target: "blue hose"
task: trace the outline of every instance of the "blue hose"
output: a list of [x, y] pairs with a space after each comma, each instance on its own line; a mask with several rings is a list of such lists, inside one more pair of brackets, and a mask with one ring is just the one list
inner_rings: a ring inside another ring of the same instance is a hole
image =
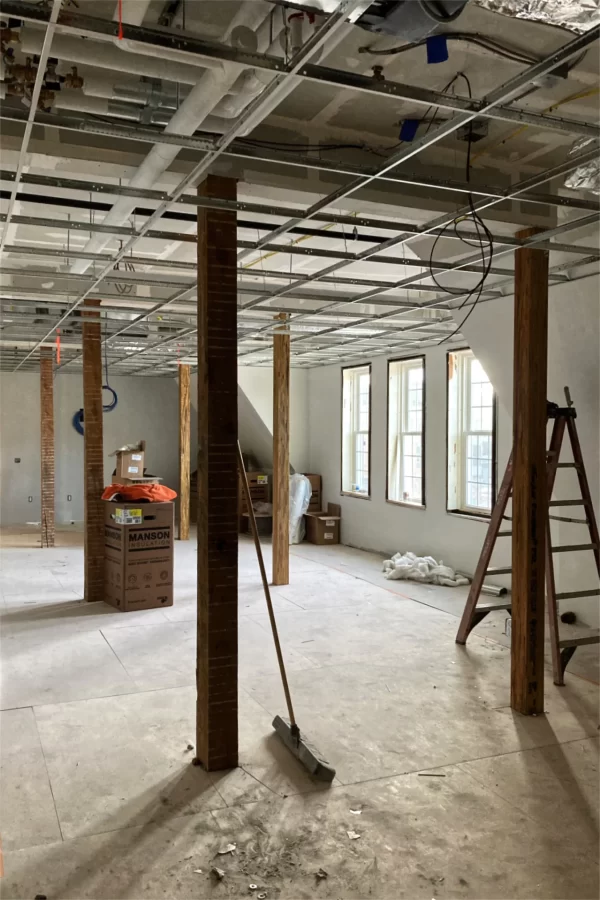
[[[103, 385], [103, 390], [107, 390], [111, 393], [112, 397], [111, 401], [107, 404], [103, 405], [103, 411], [107, 413], [115, 409], [118, 402], [118, 397], [116, 391], [108, 385]], [[83, 436], [84, 432], [83, 424], [84, 418], [84, 412], [82, 408], [73, 415], [72, 422], [73, 426], [78, 433]]]

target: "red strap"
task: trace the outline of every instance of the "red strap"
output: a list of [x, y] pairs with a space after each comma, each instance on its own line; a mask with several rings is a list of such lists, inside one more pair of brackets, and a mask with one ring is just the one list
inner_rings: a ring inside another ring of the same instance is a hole
[[56, 364], [60, 366], [61, 358], [61, 346], [60, 329], [57, 329], [56, 348]]
[[118, 39], [121, 40], [123, 39], [122, 10], [122, 0], [118, 0], [118, 12], [119, 24]]

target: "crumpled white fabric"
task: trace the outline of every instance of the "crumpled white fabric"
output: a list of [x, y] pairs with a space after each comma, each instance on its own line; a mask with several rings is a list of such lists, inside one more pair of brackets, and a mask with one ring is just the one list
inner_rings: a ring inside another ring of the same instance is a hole
[[453, 587], [468, 584], [470, 579], [456, 573], [451, 567], [443, 565], [443, 561], [437, 562], [432, 556], [420, 557], [408, 550], [405, 554], [398, 552], [389, 559], [383, 561], [383, 568], [384, 576], [390, 580], [407, 580]]

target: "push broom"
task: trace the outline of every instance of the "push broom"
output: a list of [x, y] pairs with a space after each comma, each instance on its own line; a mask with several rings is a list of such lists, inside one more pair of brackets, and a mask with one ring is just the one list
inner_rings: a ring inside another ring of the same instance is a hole
[[326, 782], [331, 782], [335, 776], [335, 771], [313, 746], [302, 736], [295, 718], [291, 696], [272, 603], [253, 506], [251, 500], [249, 487], [240, 445], [238, 441], [238, 466], [246, 503], [253, 538], [255, 546], [273, 637], [289, 718], [276, 715], [272, 723], [275, 731], [285, 745], [315, 779]]

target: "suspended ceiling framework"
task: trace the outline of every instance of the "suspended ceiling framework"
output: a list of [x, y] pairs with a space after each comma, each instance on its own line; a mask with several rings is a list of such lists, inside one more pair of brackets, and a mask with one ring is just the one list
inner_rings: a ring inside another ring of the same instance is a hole
[[[194, 189], [210, 171], [237, 178], [239, 363], [270, 366], [274, 328], [290, 330], [293, 366], [309, 367], [385, 354], [404, 354], [443, 342], [449, 347], [465, 341], [459, 329], [474, 300], [470, 293], [489, 264], [487, 249], [481, 250], [468, 196], [494, 236], [494, 256], [479, 302], [512, 294], [514, 248], [528, 244], [550, 249], [551, 285], [584, 280], [598, 273], [598, 195], [588, 190], [568, 190], [564, 181], [596, 161], [598, 133], [598, 24], [579, 34], [539, 22], [512, 19], [470, 3], [449, 30], [474, 33], [512, 48], [513, 60], [470, 42], [449, 41], [449, 60], [428, 66], [424, 46], [389, 55], [366, 52], [400, 46], [403, 41], [375, 36], [350, 23], [368, 4], [350, 0], [292, 32], [289, 16], [298, 11], [267, 2], [175, 2], [123, 0], [122, 39], [114, 2], [57, 0], [46, 3], [0, 2], [2, 21], [10, 26], [8, 67], [18, 64], [28, 80], [24, 98], [1, 88], [1, 368], [6, 371], [37, 370], [41, 345], [54, 345], [60, 333], [60, 371], [81, 371], [81, 308], [87, 298], [99, 299], [105, 355], [111, 374], [174, 375], [178, 362], [196, 363], [196, 214], [200, 201]], [[470, 123], [481, 139], [471, 145], [470, 182], [466, 180], [467, 143], [460, 130]], [[399, 141], [400, 123], [406, 119], [423, 120], [412, 142]], [[48, 65], [62, 81], [60, 91], [48, 92]], [[451, 226], [455, 219], [470, 245], [458, 239]], [[533, 226], [537, 233], [521, 239], [515, 234]], [[195, 120], [185, 116], [196, 97]]]

